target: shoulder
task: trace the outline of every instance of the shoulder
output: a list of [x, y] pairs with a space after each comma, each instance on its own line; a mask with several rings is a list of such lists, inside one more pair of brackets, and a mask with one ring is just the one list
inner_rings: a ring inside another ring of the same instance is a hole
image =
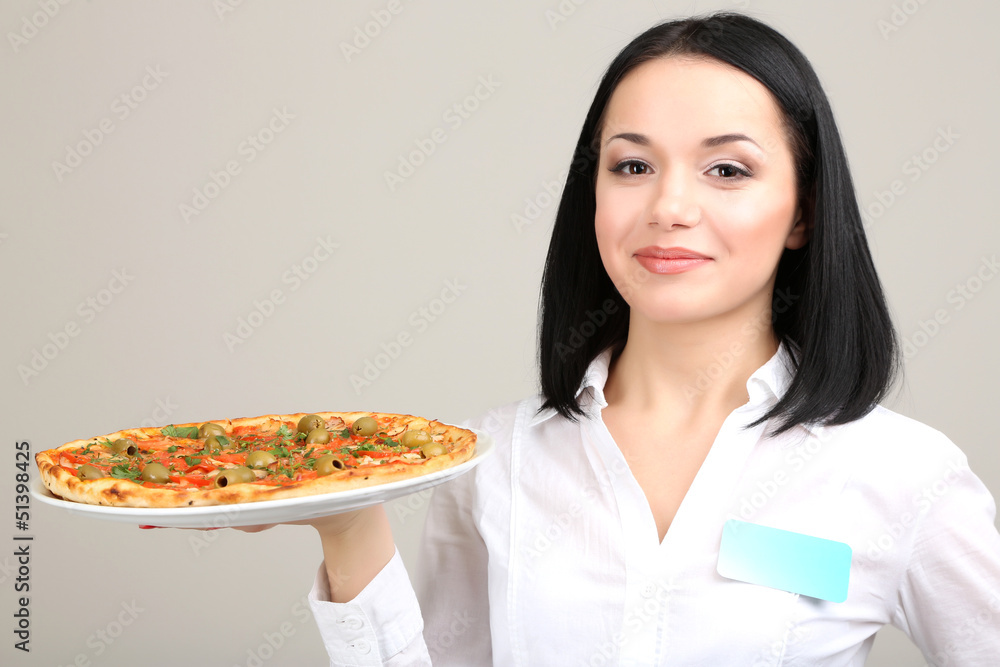
[[845, 468], [855, 485], [866, 486], [883, 494], [899, 493], [904, 497], [912, 497], [912, 493], [942, 480], [952, 480], [970, 473], [967, 458], [962, 450], [943, 433], [921, 422], [881, 406], [876, 406], [871, 412], [856, 421], [845, 424], [814, 429], [813, 434], [824, 446], [828, 443], [836, 461]]
[[494, 408], [473, 418], [463, 422], [463, 426], [481, 431], [493, 438], [496, 446], [499, 450], [509, 449], [511, 442], [531, 424], [538, 414], [542, 399], [538, 394]]
[[820, 428], [820, 433], [825, 432], [829, 438], [836, 438], [841, 446], [856, 450], [875, 460], [885, 459], [898, 460], [901, 456], [910, 459], [934, 459], [962, 454], [959, 448], [942, 432], [921, 422], [879, 405], [863, 417], [847, 424]]

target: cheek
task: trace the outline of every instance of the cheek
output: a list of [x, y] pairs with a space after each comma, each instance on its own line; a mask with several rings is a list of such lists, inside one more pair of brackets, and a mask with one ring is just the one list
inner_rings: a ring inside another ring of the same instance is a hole
[[774, 196], [743, 202], [738, 206], [729, 210], [724, 219], [724, 230], [720, 230], [720, 236], [724, 239], [730, 253], [735, 256], [741, 256], [750, 261], [770, 262], [781, 254], [788, 236], [792, 228], [795, 211], [795, 201], [775, 192]]
[[634, 203], [630, 198], [615, 190], [602, 191], [599, 187], [595, 194], [595, 230], [599, 240], [609, 243], [621, 242], [634, 227], [634, 222], [637, 214]]

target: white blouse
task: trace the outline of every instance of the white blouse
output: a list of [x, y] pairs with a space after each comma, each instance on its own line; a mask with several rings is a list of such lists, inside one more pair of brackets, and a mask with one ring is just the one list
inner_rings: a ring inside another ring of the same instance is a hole
[[[422, 589], [418, 602], [398, 554], [353, 602], [329, 603], [327, 577], [321, 566], [309, 600], [333, 665], [489, 665], [630, 666], [634, 665], [862, 666], [879, 629], [888, 622], [903, 630], [935, 666], [992, 667], [1000, 666], [1000, 537], [994, 524], [995, 502], [982, 482], [970, 471], [964, 454], [939, 431], [880, 407], [854, 423], [831, 427], [798, 426], [775, 438], [763, 436], [769, 424], [743, 429], [775, 403], [791, 381], [788, 351], [783, 347], [746, 382], [750, 401], [729, 414], [661, 543], [649, 504], [601, 418], [610, 354], [603, 354], [589, 367], [578, 396], [588, 416], [574, 423], [549, 410], [540, 412], [538, 396], [493, 411], [468, 425], [488, 431], [496, 440], [496, 451], [472, 472], [437, 488], [430, 507], [421, 551]], [[731, 518], [845, 543], [852, 548], [846, 601], [834, 602], [723, 577], [717, 571], [723, 525]]]

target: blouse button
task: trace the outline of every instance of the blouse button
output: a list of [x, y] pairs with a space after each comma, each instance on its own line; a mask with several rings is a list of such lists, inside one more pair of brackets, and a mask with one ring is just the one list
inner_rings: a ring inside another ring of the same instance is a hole
[[655, 595], [656, 591], [656, 585], [652, 582], [648, 582], [642, 586], [641, 593], [642, 597], [647, 598], [651, 598]]
[[348, 615], [341, 619], [340, 623], [350, 630], [360, 630], [364, 624], [362, 619], [356, 615]]
[[368, 641], [360, 639], [351, 646], [359, 653], [362, 654], [367, 654], [371, 651], [371, 647]]

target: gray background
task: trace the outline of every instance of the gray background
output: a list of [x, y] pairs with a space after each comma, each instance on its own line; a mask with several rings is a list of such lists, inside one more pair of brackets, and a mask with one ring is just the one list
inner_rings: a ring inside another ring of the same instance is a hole
[[[31, 655], [12, 650], [15, 441], [29, 440], [34, 451], [135, 425], [279, 412], [363, 409], [410, 412], [456, 421], [533, 392], [537, 290], [554, 209], [545, 187], [560, 179], [599, 77], [614, 54], [631, 38], [659, 19], [722, 8], [741, 9], [776, 26], [806, 51], [832, 100], [868, 219], [871, 245], [901, 334], [911, 345], [904, 382], [888, 406], [942, 430], [963, 448], [994, 496], [1000, 494], [1000, 459], [988, 416], [994, 415], [1000, 285], [988, 263], [1000, 245], [995, 209], [997, 136], [998, 4], [968, 0], [944, 2], [643, 1], [409, 2], [350, 59], [342, 51], [388, 2], [160, 2], [16, 0], [0, 8], [3, 144], [0, 243], [3, 327], [0, 513], [3, 663], [39, 665], [214, 664], [325, 664], [325, 651], [302, 605], [321, 553], [312, 529], [288, 526], [264, 533], [153, 531], [75, 516], [32, 503]], [[403, 555], [411, 564], [426, 498], [417, 495], [389, 506]], [[891, 627], [879, 635], [870, 665], [923, 665], [922, 657]], [[383, 176], [440, 127], [446, 139], [393, 190]], [[367, 386], [355, 388], [350, 380], [402, 333], [413, 339]], [[189, 221], [181, 212], [231, 160], [240, 171]], [[499, 85], [456, 127], [444, 113], [476, 91], [480, 76]], [[276, 289], [283, 300], [238, 345], [226, 340]], [[282, 128], [251, 160], [240, 144], [267, 127], [276, 111], [289, 114]], [[442, 311], [435, 303], [449, 280], [460, 285], [459, 296]], [[80, 141], [88, 154], [67, 171], [56, 167]], [[310, 261], [320, 237], [339, 246], [325, 261]], [[260, 648], [284, 628], [274, 655]], [[926, 169], [914, 168], [912, 157], [926, 152]], [[294, 267], [313, 272], [296, 285]], [[419, 309], [436, 308], [433, 323]]]

